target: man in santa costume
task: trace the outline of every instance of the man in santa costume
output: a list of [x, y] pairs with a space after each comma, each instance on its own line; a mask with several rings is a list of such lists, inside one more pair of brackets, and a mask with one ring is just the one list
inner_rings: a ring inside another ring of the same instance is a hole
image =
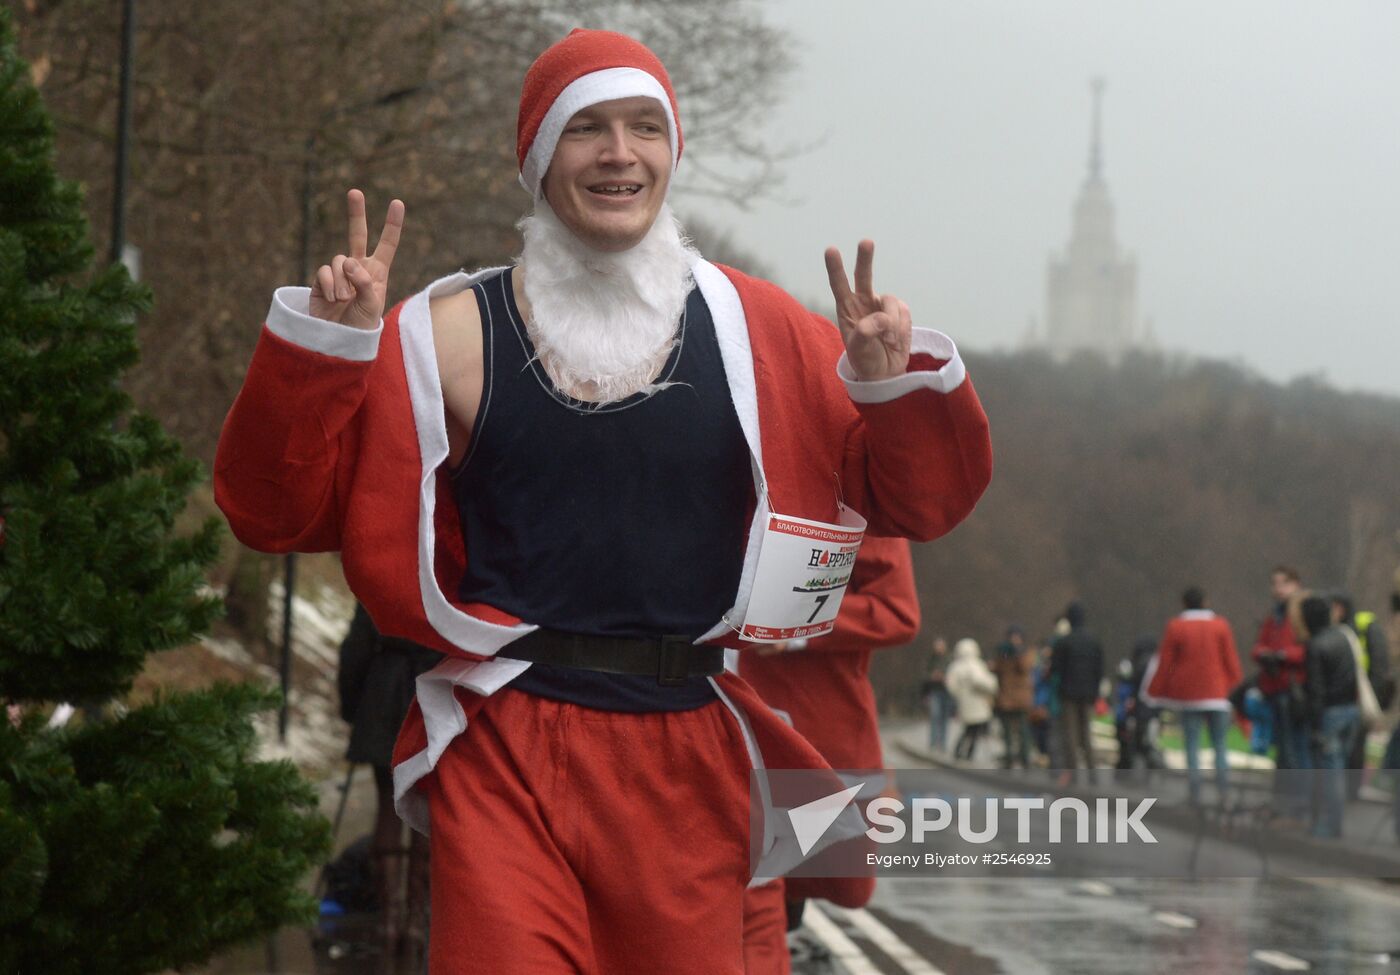
[[921, 539], [942, 536], [970, 512], [991, 478], [988, 424], [951, 339], [913, 326], [906, 305], [873, 289], [872, 243], [860, 244], [853, 289], [835, 248], [827, 252], [838, 326], [808, 312], [778, 287], [708, 263], [687, 246], [664, 200], [683, 147], [679, 112], [666, 70], [645, 46], [612, 32], [576, 31], [541, 55], [525, 77], [517, 126], [520, 180], [534, 200], [515, 267], [449, 275], [385, 313], [387, 278], [405, 218], [397, 200], [371, 253], [362, 194], [349, 192], [349, 250], [318, 270], [312, 288], [279, 288], [221, 439], [215, 467], [216, 497], [240, 540], [264, 552], [340, 550], [347, 581], [382, 631], [439, 649], [446, 659], [422, 678], [395, 752], [394, 785], [401, 815], [432, 838], [430, 968], [435, 973], [741, 973], [743, 894], [749, 875], [749, 773], [753, 767], [822, 768], [817, 753], [723, 667], [721, 648], [749, 646], [734, 633], [787, 618], [766, 595], [785, 572], [759, 566], [779, 529], [839, 535], [857, 512], [875, 533]]
[[[868, 675], [873, 650], [904, 645], [916, 638], [921, 621], [909, 544], [905, 540], [867, 536], [862, 544], [834, 630], [829, 635], [746, 651], [739, 655], [739, 673], [760, 696], [812, 744], [833, 769], [864, 776], [866, 788], [856, 799], [873, 799], [887, 789], [875, 696]], [[852, 877], [788, 877], [750, 890], [746, 896], [745, 949], [747, 975], [781, 975], [789, 971], [786, 931], [798, 925], [807, 899], [825, 899], [846, 908], [863, 907], [874, 893], [874, 876]]]

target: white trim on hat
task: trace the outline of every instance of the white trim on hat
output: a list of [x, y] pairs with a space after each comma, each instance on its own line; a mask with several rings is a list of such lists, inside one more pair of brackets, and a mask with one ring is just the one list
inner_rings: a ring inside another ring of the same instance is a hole
[[540, 197], [542, 181], [551, 161], [558, 141], [570, 119], [582, 109], [606, 101], [639, 96], [652, 97], [661, 104], [667, 117], [673, 174], [678, 163], [678, 129], [670, 101], [664, 88], [654, 76], [640, 69], [628, 67], [615, 67], [592, 72], [582, 76], [568, 85], [550, 107], [532, 142], [520, 174], [521, 185], [536, 199]]

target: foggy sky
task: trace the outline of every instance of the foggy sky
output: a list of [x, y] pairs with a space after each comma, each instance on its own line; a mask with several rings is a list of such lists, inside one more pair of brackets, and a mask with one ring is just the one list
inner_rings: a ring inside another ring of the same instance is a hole
[[907, 299], [917, 324], [941, 328], [973, 350], [1016, 346], [1033, 315], [1043, 326], [1046, 258], [1068, 241], [1071, 206], [1086, 173], [1090, 124], [1089, 79], [1104, 76], [1104, 173], [1117, 213], [1118, 242], [1139, 260], [1138, 305], [1165, 348], [1243, 363], [1274, 380], [1321, 374], [1334, 386], [1400, 395], [1400, 48], [1400, 4], [1385, 2], [1161, 2], [869, 0], [764, 0], [766, 18], [793, 35], [798, 65], [766, 121], [770, 143], [824, 143], [783, 165], [785, 202], [761, 201], [747, 214], [727, 205], [705, 204], [706, 218], [729, 230], [799, 298], [830, 304], [821, 252], [828, 243], [841, 245], [851, 266], [859, 237], [876, 240], [876, 288]]

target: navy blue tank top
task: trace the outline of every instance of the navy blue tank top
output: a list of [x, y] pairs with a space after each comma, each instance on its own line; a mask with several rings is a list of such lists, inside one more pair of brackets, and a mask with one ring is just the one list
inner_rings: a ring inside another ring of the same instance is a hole
[[[510, 269], [475, 285], [483, 332], [483, 390], [467, 454], [452, 476], [469, 566], [457, 593], [461, 601], [485, 603], [540, 626], [584, 634], [637, 637], [684, 634], [693, 639], [708, 631], [733, 603], [741, 571], [752, 485], [749, 453], [730, 396], [709, 309], [697, 288], [689, 294], [674, 348], [656, 382], [669, 386], [601, 407], [570, 398], [557, 389], [538, 360], [513, 297]], [[679, 686], [661, 686], [653, 676], [611, 674], [535, 664], [510, 687], [560, 700], [618, 711], [686, 710], [715, 699], [709, 680], [696, 677]]]

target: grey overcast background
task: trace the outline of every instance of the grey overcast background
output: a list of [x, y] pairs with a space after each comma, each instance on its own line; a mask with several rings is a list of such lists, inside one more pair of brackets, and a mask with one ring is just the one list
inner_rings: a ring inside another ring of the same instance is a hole
[[800, 298], [830, 306], [821, 253], [828, 242], [842, 246], [850, 266], [860, 236], [876, 241], [876, 287], [907, 299], [918, 323], [939, 327], [972, 349], [1014, 349], [1032, 317], [1043, 323], [1045, 261], [1067, 241], [1072, 203], [1085, 175], [1090, 127], [1090, 78], [1104, 76], [1104, 173], [1116, 210], [1119, 241], [1139, 262], [1139, 307], [1165, 349], [1242, 363], [1275, 381], [1319, 374], [1338, 388], [1400, 394], [1400, 2], [1156, 1], [765, 0], [766, 19], [792, 34], [798, 64], [766, 122], [771, 143], [822, 143], [783, 165], [785, 201], [763, 200], [746, 213], [726, 205], [704, 205], [707, 217], [768, 266]]

